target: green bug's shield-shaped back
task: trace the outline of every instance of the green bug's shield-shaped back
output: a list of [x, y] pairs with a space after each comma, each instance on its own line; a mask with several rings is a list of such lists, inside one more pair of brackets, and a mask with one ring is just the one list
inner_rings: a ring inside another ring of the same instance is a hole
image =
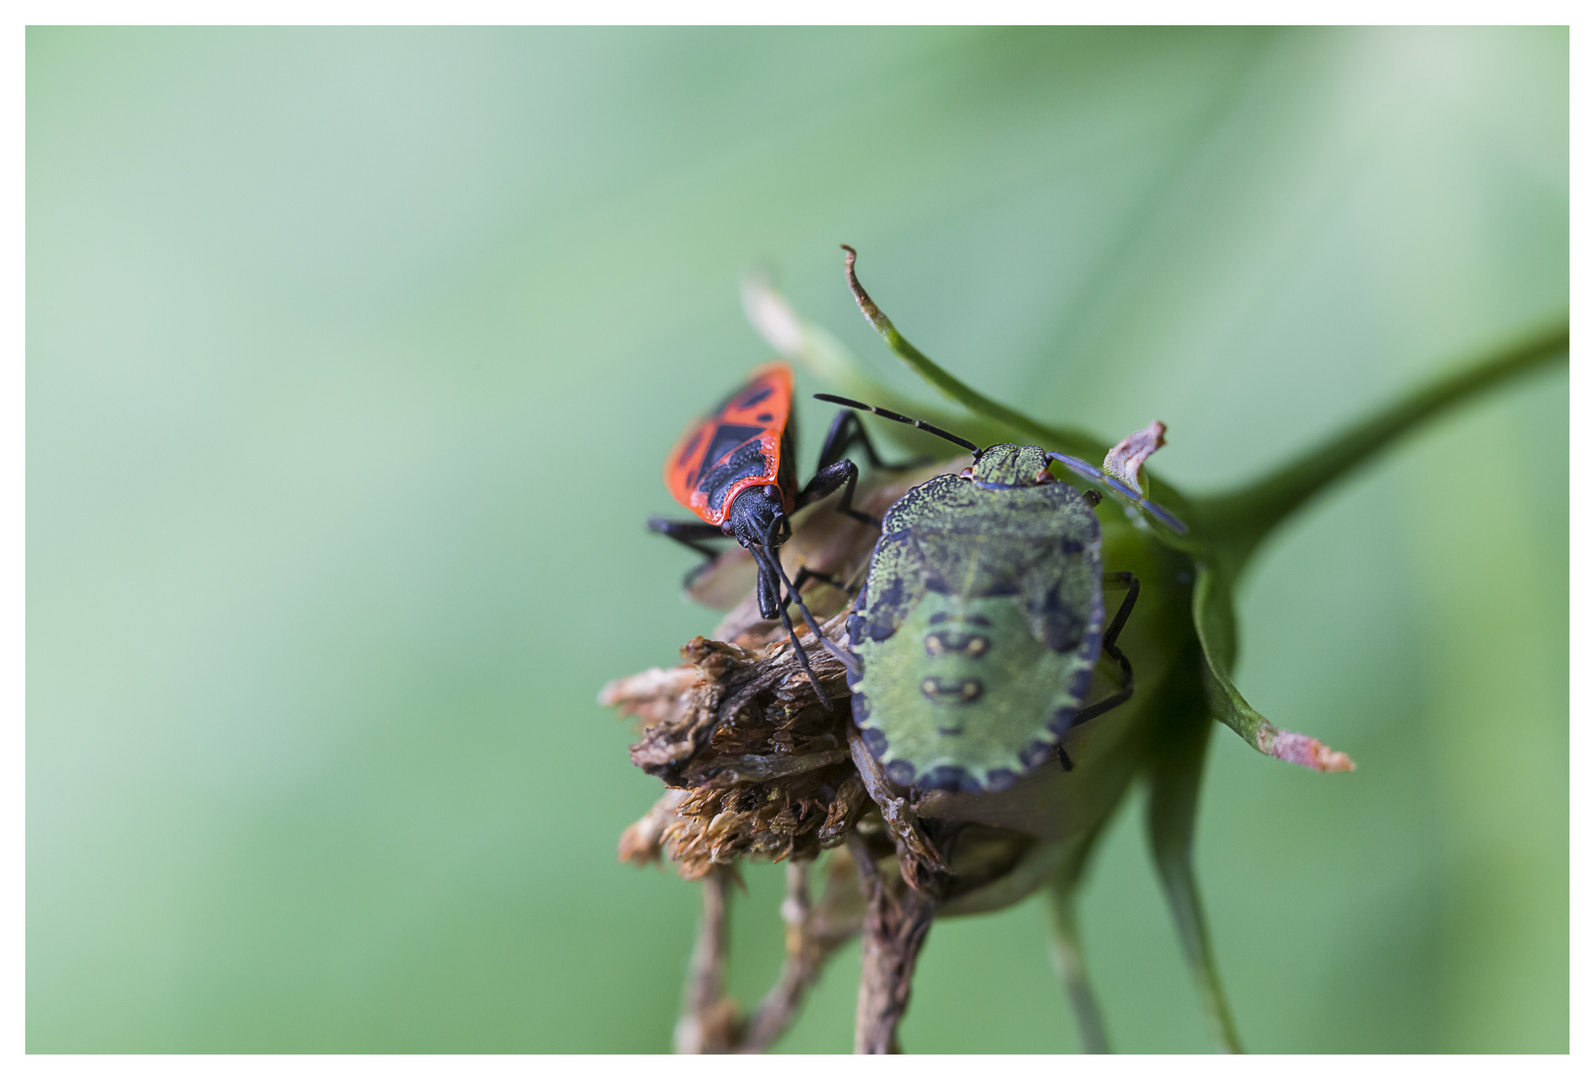
[[970, 792], [1002, 789], [1048, 761], [1086, 695], [1099, 653], [1104, 623], [1100, 527], [1089, 502], [1068, 484], [1015, 476], [1016, 486], [987, 487], [978, 465], [974, 478], [944, 474], [911, 490], [887, 512], [866, 580], [849, 623], [849, 645], [860, 663], [851, 677], [854, 717], [866, 744], [894, 781], [905, 786]]

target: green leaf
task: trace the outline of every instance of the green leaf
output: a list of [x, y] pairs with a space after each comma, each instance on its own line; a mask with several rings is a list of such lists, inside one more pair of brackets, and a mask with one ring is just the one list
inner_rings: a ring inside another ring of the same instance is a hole
[[1315, 738], [1275, 727], [1247, 703], [1228, 676], [1236, 651], [1236, 639], [1232, 587], [1226, 576], [1213, 565], [1201, 565], [1198, 569], [1193, 598], [1193, 617], [1204, 660], [1203, 677], [1211, 712], [1260, 752], [1322, 772], [1351, 771], [1356, 767], [1346, 754], [1332, 750]]

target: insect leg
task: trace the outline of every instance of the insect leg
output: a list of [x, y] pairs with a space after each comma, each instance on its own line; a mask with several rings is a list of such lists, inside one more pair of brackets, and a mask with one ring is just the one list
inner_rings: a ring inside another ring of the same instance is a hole
[[858, 476], [858, 470], [855, 464], [849, 460], [844, 459], [821, 468], [799, 496], [797, 505], [802, 505], [827, 495], [843, 486], [843, 493], [835, 510], [873, 528], [881, 528], [880, 520], [853, 508], [852, 499]]
[[[786, 611], [786, 604], [793, 601], [797, 604], [801, 613], [817, 639], [844, 667], [850, 678], [856, 674], [858, 661], [826, 637], [821, 631], [820, 623], [812, 616], [801, 596], [788, 578], [777, 554], [767, 543], [763, 552], [769, 565], [787, 589], [787, 595], [780, 605], [782, 618], [805, 669], [818, 690], [819, 685], [808, 664]], [[773, 524], [766, 538], [773, 538], [775, 528]], [[822, 690], [820, 694], [822, 701], [829, 701]]]
[[[776, 611], [791, 641], [795, 655], [801, 667], [814, 688], [823, 706], [829, 710], [830, 701], [813, 670], [787, 610], [787, 602], [777, 602]], [[772, 565], [779, 574], [781, 580], [785, 581], [784, 570], [780, 568], [779, 557], [760, 547], [748, 548], [760, 565], [762, 582], [766, 573], [771, 572]], [[815, 635], [824, 640], [815, 625]]]
[[670, 538], [711, 559], [715, 558], [719, 553], [718, 549], [706, 546], [703, 542], [712, 539], [724, 539], [725, 535], [720, 527], [700, 521], [677, 521], [660, 518], [649, 518], [647, 525], [649, 530]]
[[846, 584], [832, 575], [812, 570], [805, 566], [799, 568], [797, 575], [792, 580], [792, 590], [794, 594], [798, 593], [809, 580], [818, 580], [837, 589], [846, 591]]
[[1104, 582], [1111, 581], [1127, 588], [1127, 594], [1103, 636], [1102, 652], [1117, 662], [1124, 674], [1120, 689], [1113, 694], [1077, 712], [1071, 726], [1081, 724], [1125, 703], [1132, 697], [1134, 689], [1132, 668], [1128, 659], [1117, 646], [1116, 642], [1138, 598], [1139, 580], [1130, 572], [1112, 572], [1104, 574]]
[[899, 464], [887, 464], [881, 459], [857, 413], [849, 409], [841, 409], [834, 417], [822, 447], [816, 472], [842, 459], [850, 447], [858, 445], [873, 468], [898, 471], [923, 463], [928, 463], [928, 459], [917, 459]]
[[690, 588], [693, 582], [720, 555], [720, 550], [703, 542], [713, 539], [725, 539], [724, 534], [719, 527], [700, 521], [676, 521], [660, 518], [650, 518], [647, 524], [650, 530], [670, 538], [702, 555], [705, 560], [689, 571], [684, 579], [684, 586]]

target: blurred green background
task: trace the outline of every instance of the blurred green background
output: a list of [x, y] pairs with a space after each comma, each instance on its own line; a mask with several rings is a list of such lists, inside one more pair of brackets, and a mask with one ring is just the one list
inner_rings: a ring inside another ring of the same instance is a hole
[[[1421, 380], [1566, 309], [1568, 299], [1568, 34], [1558, 30], [30, 30], [27, 39], [28, 598], [27, 1041], [30, 1051], [666, 1051], [698, 906], [696, 886], [615, 862], [616, 837], [660, 791], [626, 760], [631, 731], [593, 701], [605, 680], [664, 662], [717, 617], [677, 598], [691, 555], [642, 529], [646, 516], [675, 510], [658, 478], [661, 457], [685, 423], [769, 354], [739, 313], [737, 276], [756, 263], [893, 385], [913, 386], [858, 315], [843, 286], [838, 242], [858, 245], [865, 284], [916, 344], [992, 395], [1115, 438], [1157, 417], [1171, 429], [1161, 473], [1196, 493], [1239, 483]], [[1221, 965], [1248, 1048], [1273, 1051], [1566, 1051], [1568, 1044], [1568, 395], [1557, 370], [1454, 414], [1311, 509], [1271, 543], [1241, 594], [1241, 687], [1265, 715], [1353, 754], [1358, 773], [1323, 777], [1261, 757], [1221, 730], [1211, 759], [1197, 851]], [[1043, 911], [1034, 901], [996, 916], [937, 924], [902, 1036], [917, 1051], [1065, 1051], [1076, 1042], [1043, 948]], [[1138, 795], [1125, 805], [1095, 867], [1081, 917], [1110, 1032], [1121, 1050], [1205, 1050], [1209, 1043], [1142, 845]], [[779, 869], [753, 867], [737, 909], [734, 990], [750, 1001], [779, 964]], [[782, 1050], [849, 1049], [857, 949], [837, 961]], [[800, 455], [810, 460], [829, 409], [807, 402]]]

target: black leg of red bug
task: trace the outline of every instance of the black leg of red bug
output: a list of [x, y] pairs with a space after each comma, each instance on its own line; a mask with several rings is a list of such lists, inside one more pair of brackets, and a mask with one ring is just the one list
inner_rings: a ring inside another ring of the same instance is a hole
[[808, 581], [817, 580], [840, 590], [846, 590], [846, 584], [832, 575], [812, 570], [805, 566], [799, 568], [797, 575], [793, 578], [791, 588], [794, 595], [798, 593]]
[[835, 509], [840, 513], [871, 527], [880, 528], [879, 519], [852, 508], [852, 500], [859, 473], [856, 465], [849, 460], [842, 460], [820, 469], [799, 496], [798, 504], [803, 505], [828, 495], [839, 487], [843, 487], [843, 493]]
[[673, 539], [710, 559], [717, 557], [719, 550], [708, 546], [702, 541], [726, 539], [721, 527], [699, 521], [683, 521], [658, 518], [649, 518], [647, 525], [650, 530]]
[[870, 527], [879, 528], [880, 520], [853, 508], [852, 501], [858, 477], [858, 469], [854, 463], [843, 457], [853, 445], [858, 445], [873, 468], [901, 471], [912, 463], [888, 465], [882, 461], [856, 413], [848, 409], [838, 410], [823, 442], [815, 474], [797, 498], [797, 505], [802, 506], [825, 496], [845, 485], [836, 510]]
[[929, 458], [921, 458], [895, 464], [885, 462], [879, 454], [856, 412], [849, 407], [838, 411], [831, 424], [821, 450], [817, 471], [840, 460], [854, 446], [859, 446], [871, 467], [891, 471], [899, 471], [931, 462]]
[[[787, 610], [787, 601], [777, 604], [778, 615], [791, 641], [795, 657], [814, 688], [821, 703], [828, 711], [831, 707], [829, 698], [814, 672]], [[786, 582], [785, 574], [779, 560], [779, 555], [763, 547], [749, 547], [749, 549], [761, 566], [761, 580], [766, 572], [777, 575], [782, 582]], [[785, 601], [796, 600], [807, 622], [821, 640], [825, 640], [803, 604], [802, 599], [789, 591]]]
[[705, 541], [726, 539], [720, 527], [697, 521], [677, 521], [659, 518], [650, 518], [647, 524], [650, 530], [670, 538], [704, 556], [704, 561], [689, 570], [683, 580], [684, 587], [690, 588], [693, 582], [710, 566], [720, 553], [720, 549], [708, 545]]
[[[795, 651], [826, 706], [830, 708], [829, 699], [819, 687], [818, 681], [808, 664], [806, 655], [786, 613], [786, 604], [791, 601], [796, 603], [805, 621], [812, 630], [816, 638], [844, 667], [851, 675], [855, 670], [859, 662], [845, 650], [839, 647], [822, 633], [820, 624], [808, 609], [796, 587], [787, 577], [778, 556], [767, 545], [766, 550], [770, 564], [787, 590], [781, 606], [782, 619], [792, 640]], [[821, 576], [804, 568], [799, 572], [799, 579]]]

